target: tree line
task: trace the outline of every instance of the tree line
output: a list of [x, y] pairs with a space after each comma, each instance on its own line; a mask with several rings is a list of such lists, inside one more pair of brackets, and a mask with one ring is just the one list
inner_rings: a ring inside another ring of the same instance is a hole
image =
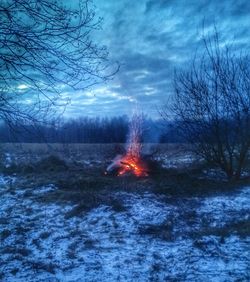
[[48, 124], [34, 123], [28, 123], [24, 124], [20, 123], [16, 125], [14, 131], [7, 123], [0, 125], [0, 142], [37, 143], [119, 143], [125, 142], [128, 129], [128, 121], [126, 117], [102, 118], [97, 118], [84, 117], [77, 119], [73, 119], [66, 121], [55, 121]]
[[[2, 123], [0, 126], [0, 143], [16, 142], [17, 143], [125, 143], [128, 137], [130, 120], [127, 116], [108, 117], [100, 118], [102, 117], [84, 117], [62, 121], [62, 120], [51, 122], [49, 124], [35, 123], [17, 123], [14, 129], [7, 123]], [[173, 142], [178, 141], [178, 138], [172, 134], [170, 138], [161, 120], [154, 120], [147, 118], [143, 119], [142, 142], [152, 143], [161, 142]]]

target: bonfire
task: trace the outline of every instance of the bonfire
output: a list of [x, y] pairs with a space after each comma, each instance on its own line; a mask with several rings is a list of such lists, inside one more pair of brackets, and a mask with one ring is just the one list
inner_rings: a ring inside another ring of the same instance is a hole
[[143, 177], [148, 176], [148, 170], [146, 162], [143, 161], [141, 154], [142, 146], [141, 142], [142, 130], [142, 114], [134, 114], [131, 120], [129, 128], [129, 133], [128, 140], [126, 148], [126, 153], [123, 155], [118, 155], [108, 167], [106, 173], [112, 173], [116, 172], [117, 176], [121, 176], [125, 174], [132, 174], [138, 177]]

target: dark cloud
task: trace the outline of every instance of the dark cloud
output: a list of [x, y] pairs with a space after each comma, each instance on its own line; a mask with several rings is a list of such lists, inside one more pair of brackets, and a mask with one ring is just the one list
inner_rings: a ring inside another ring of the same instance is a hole
[[145, 13], [148, 13], [155, 9], [163, 9], [168, 7], [172, 7], [170, 6], [175, 3], [174, 2], [173, 0], [157, 0], [159, 1], [154, 0], [150, 0], [146, 2]]

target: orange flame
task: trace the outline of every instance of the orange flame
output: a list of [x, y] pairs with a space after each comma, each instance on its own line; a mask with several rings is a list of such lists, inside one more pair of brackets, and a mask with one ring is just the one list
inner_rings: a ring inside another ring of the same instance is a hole
[[121, 176], [125, 174], [130, 173], [134, 174], [135, 176], [142, 177], [148, 176], [148, 168], [146, 164], [141, 157], [142, 143], [141, 145], [142, 125], [142, 118], [143, 118], [142, 114], [134, 114], [132, 117], [129, 128], [129, 132], [127, 148], [125, 156], [118, 156], [114, 159], [112, 164], [107, 168], [108, 172], [114, 168], [118, 168], [118, 176]]
[[136, 157], [129, 155], [125, 155], [120, 161], [120, 170], [119, 168], [118, 176], [125, 175], [123, 174], [129, 173], [133, 173], [135, 176], [142, 177], [148, 176], [148, 170], [145, 163], [138, 157]]

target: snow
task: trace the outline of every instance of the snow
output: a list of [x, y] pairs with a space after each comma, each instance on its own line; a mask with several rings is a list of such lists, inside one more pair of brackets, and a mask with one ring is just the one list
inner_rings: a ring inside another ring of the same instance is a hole
[[199, 210], [200, 217], [209, 216], [209, 217], [214, 226], [222, 225], [233, 220], [237, 220], [238, 216], [240, 215], [242, 219], [250, 219], [250, 213], [249, 215], [250, 207], [250, 186], [239, 191], [238, 194], [228, 195], [227, 197], [223, 196], [223, 195], [205, 199], [202, 202], [201, 207]]
[[55, 186], [56, 185], [50, 184], [48, 184], [48, 185], [40, 187], [39, 187], [33, 191], [34, 192], [32, 193], [37, 195], [46, 193], [51, 192], [57, 189]]
[[15, 175], [11, 176], [8, 176], [0, 175], [0, 189], [2, 188], [6, 188], [4, 187], [9, 186], [14, 183], [16, 179]]
[[193, 163], [195, 162], [193, 161], [197, 161], [197, 159], [194, 155], [190, 154], [181, 155], [179, 156], [173, 155], [159, 154], [159, 155], [154, 157], [155, 160], [159, 162], [160, 162], [162, 167], [167, 169], [171, 168], [175, 168], [186, 167]]
[[10, 153], [5, 153], [5, 167], [7, 168], [11, 166], [12, 162], [12, 158]]
[[[250, 237], [242, 238], [235, 233], [225, 237], [223, 242], [219, 236], [210, 235], [193, 236], [203, 228], [205, 223], [209, 226], [222, 226], [229, 222], [233, 222], [246, 218], [250, 210], [250, 187], [245, 187], [233, 194], [219, 195], [207, 198], [198, 197], [174, 198], [154, 194], [149, 192], [141, 193], [116, 192], [113, 196], [124, 204], [124, 211], [118, 212], [105, 205], [101, 205], [76, 217], [66, 218], [65, 214], [73, 208], [71, 204], [63, 204], [38, 201], [40, 195], [48, 195], [58, 188], [53, 185], [31, 188], [13, 189], [10, 184], [13, 179], [0, 176], [0, 232], [7, 234], [2, 240], [0, 247], [1, 254], [0, 261], [0, 270], [3, 274], [0, 280], [5, 282], [38, 281], [63, 281], [67, 282], [86, 281], [237, 281], [246, 281], [250, 279], [249, 273]], [[159, 235], [147, 231], [153, 227]]]

